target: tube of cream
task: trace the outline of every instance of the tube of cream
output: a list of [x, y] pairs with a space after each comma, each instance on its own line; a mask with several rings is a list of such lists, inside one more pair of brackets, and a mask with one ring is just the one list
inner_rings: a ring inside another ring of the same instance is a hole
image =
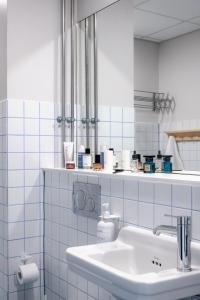
[[73, 159], [74, 153], [74, 143], [72, 142], [64, 142], [64, 151], [65, 167], [67, 169], [75, 169], [75, 163]]

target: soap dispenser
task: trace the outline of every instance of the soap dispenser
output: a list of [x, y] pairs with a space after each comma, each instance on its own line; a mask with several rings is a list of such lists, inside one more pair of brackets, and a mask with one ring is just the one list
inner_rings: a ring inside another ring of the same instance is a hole
[[120, 219], [116, 216], [114, 216], [110, 214], [110, 207], [109, 203], [106, 203], [102, 204], [102, 215], [100, 216], [100, 220], [97, 225], [97, 237], [100, 242], [109, 242], [114, 240], [116, 235], [116, 228], [115, 223], [117, 219]]

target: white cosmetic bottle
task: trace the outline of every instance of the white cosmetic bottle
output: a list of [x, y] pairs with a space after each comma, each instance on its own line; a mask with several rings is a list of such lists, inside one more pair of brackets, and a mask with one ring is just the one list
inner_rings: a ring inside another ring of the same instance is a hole
[[99, 242], [109, 242], [115, 240], [116, 232], [116, 228], [115, 223], [113, 217], [110, 213], [110, 210], [109, 203], [104, 203], [103, 205], [102, 203], [102, 208], [103, 212], [101, 217], [100, 215], [101, 220], [98, 222], [97, 227], [97, 237]]

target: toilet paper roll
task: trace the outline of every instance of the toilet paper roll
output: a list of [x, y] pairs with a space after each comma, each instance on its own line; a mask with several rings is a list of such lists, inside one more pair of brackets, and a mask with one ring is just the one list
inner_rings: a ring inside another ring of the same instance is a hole
[[21, 285], [25, 284], [32, 283], [38, 280], [39, 276], [39, 270], [36, 264], [35, 263], [32, 263], [28, 264], [19, 266], [16, 274], [18, 283]]

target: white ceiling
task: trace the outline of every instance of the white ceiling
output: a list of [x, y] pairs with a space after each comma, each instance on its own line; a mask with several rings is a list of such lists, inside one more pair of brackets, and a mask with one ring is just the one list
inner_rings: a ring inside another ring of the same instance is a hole
[[159, 42], [166, 40], [200, 29], [200, 0], [134, 0], [135, 5], [134, 18], [134, 23], [135, 37], [154, 41]]

